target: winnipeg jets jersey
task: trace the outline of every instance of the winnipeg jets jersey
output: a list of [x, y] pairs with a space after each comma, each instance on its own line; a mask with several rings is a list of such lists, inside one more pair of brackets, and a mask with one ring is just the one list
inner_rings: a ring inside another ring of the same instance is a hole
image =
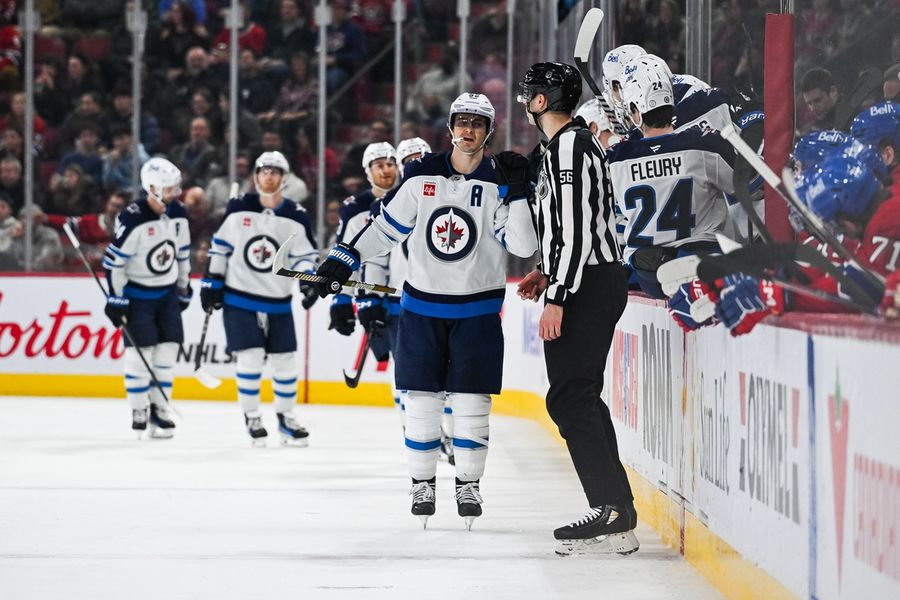
[[[366, 273], [373, 283], [380, 283], [402, 291], [408, 272], [408, 240], [393, 247], [388, 256], [388, 263], [386, 272], [382, 274], [381, 280], [377, 280], [379, 273], [375, 272]], [[376, 218], [380, 213], [384, 202], [388, 201], [393, 197], [392, 193], [387, 196], [372, 203], [370, 210], [370, 219]], [[400, 315], [400, 297], [391, 295], [389, 299], [389, 305], [388, 309], [391, 315]]]
[[387, 253], [395, 246], [408, 239], [409, 269], [401, 301], [404, 310], [431, 317], [463, 318], [500, 312], [506, 281], [506, 250], [518, 256], [529, 257], [537, 250], [537, 241], [527, 200], [521, 199], [505, 204], [501, 201], [491, 159], [485, 157], [472, 173], [465, 175], [457, 173], [450, 163], [451, 152], [428, 155], [406, 166], [402, 185], [382, 208], [381, 213], [351, 242], [360, 253], [362, 261]]
[[707, 83], [696, 77], [686, 74], [673, 74], [671, 78], [676, 105], [686, 98], [696, 92], [701, 91], [709, 90], [711, 86]]
[[727, 217], [725, 194], [733, 194], [732, 177], [735, 151], [715, 131], [692, 128], [682, 132], [648, 138], [628, 139], [610, 148], [608, 155], [611, 178], [616, 199], [626, 219], [624, 259], [629, 262], [636, 249], [645, 246], [677, 247], [694, 241], [715, 241], [715, 234], [724, 230]]
[[291, 313], [292, 279], [272, 275], [272, 266], [277, 249], [295, 233], [286, 257], [285, 266], [293, 270], [313, 272], [318, 254], [306, 211], [294, 201], [284, 199], [276, 209], [264, 208], [257, 193], [250, 193], [229, 202], [223, 221], [211, 240], [209, 273], [225, 277], [224, 301], [226, 305], [251, 311], [279, 314]]
[[103, 262], [111, 295], [140, 299], [155, 299], [164, 296], [175, 283], [182, 288], [188, 285], [190, 270], [190, 235], [186, 211], [179, 201], [169, 202], [163, 215], [156, 215], [145, 198], [128, 205], [117, 217], [114, 241], [107, 248]]
[[[372, 206], [379, 202], [371, 189], [367, 189], [345, 200], [340, 211], [340, 222], [336, 237], [337, 242], [348, 242], [356, 237], [368, 223], [370, 219]], [[361, 265], [360, 279], [368, 283], [387, 285], [389, 264], [388, 256], [371, 257]], [[357, 295], [372, 294], [361, 289]], [[338, 302], [342, 299], [337, 298], [332, 302]]]
[[676, 102], [673, 123], [676, 132], [695, 127], [702, 129], [710, 128], [719, 131], [732, 123], [732, 117], [729, 97], [721, 90], [717, 88], [709, 88], [696, 91]]

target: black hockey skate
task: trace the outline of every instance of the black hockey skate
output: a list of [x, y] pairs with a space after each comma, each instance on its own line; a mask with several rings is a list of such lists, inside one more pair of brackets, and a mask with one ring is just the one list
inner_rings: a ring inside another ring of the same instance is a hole
[[261, 415], [257, 414], [253, 416], [245, 414], [245, 421], [248, 433], [251, 438], [252, 447], [265, 447], [267, 435], [267, 431], [263, 425]]
[[467, 530], [470, 531], [475, 518], [481, 516], [483, 512], [481, 505], [483, 502], [479, 489], [479, 481], [468, 482], [464, 482], [456, 478], [456, 498], [459, 516], [464, 518]]
[[427, 526], [427, 522], [429, 517], [435, 514], [435, 477], [428, 480], [420, 480], [412, 479], [412, 487], [409, 493], [413, 496], [411, 512], [414, 515], [419, 517], [423, 525], [424, 530]]
[[617, 553], [624, 556], [637, 551], [640, 545], [634, 533], [637, 522], [637, 514], [631, 502], [620, 505], [603, 505], [590, 509], [586, 515], [577, 521], [554, 531], [554, 536], [558, 543], [556, 553], [561, 556], [591, 553]]
[[150, 415], [149, 419], [150, 427], [150, 437], [160, 439], [168, 439], [172, 438], [174, 434], [175, 424], [171, 417], [167, 407], [158, 406], [151, 403], [150, 408]]
[[148, 418], [148, 413], [147, 409], [132, 409], [132, 429], [136, 435], [136, 439], [140, 440], [147, 428]]
[[299, 425], [293, 412], [277, 413], [279, 434], [281, 434], [281, 444], [287, 446], [304, 447], [308, 446], [308, 439], [309, 435], [306, 429]]

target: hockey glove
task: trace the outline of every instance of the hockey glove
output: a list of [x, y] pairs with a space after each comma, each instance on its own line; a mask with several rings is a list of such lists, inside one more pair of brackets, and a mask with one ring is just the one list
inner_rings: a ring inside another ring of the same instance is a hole
[[387, 317], [387, 312], [384, 303], [385, 299], [373, 294], [360, 296], [356, 301], [357, 306], [359, 322], [370, 336], [378, 335], [382, 328], [386, 325]]
[[301, 302], [302, 307], [306, 310], [309, 310], [315, 303], [318, 299], [318, 293], [313, 285], [301, 283], [299, 287], [301, 294], [303, 298]]
[[330, 314], [331, 322], [328, 329], [335, 329], [340, 335], [348, 336], [352, 334], [355, 328], [356, 317], [353, 310], [352, 302], [349, 296], [342, 294], [338, 294], [333, 300], [330, 309]]
[[493, 156], [493, 164], [498, 185], [500, 198], [506, 203], [513, 200], [526, 198], [528, 191], [528, 179], [529, 163], [528, 159], [517, 153], [510, 151], [504, 151]]
[[180, 307], [181, 312], [184, 312], [189, 307], [191, 300], [193, 296], [193, 290], [189, 283], [184, 290], [179, 290], [178, 295], [178, 300]]
[[715, 313], [717, 318], [726, 326], [734, 337], [748, 333], [754, 328], [756, 324], [770, 314], [782, 314], [784, 310], [784, 294], [782, 288], [766, 280], [761, 280], [738, 273], [724, 277]]
[[129, 308], [129, 299], [124, 297], [111, 295], [107, 297], [107, 303], [104, 310], [105, 313], [116, 328], [121, 327], [125, 321]]
[[213, 274], [209, 274], [201, 280], [200, 291], [201, 306], [205, 312], [210, 312], [221, 308], [224, 303], [224, 276]]
[[313, 284], [321, 297], [325, 297], [330, 294], [336, 294], [340, 292], [343, 284], [348, 280], [353, 271], [360, 267], [360, 256], [358, 251], [350, 245], [343, 243], [339, 243], [334, 246], [315, 274], [326, 278], [325, 282]]
[[[707, 309], [701, 305], [709, 303], [711, 309], [715, 299], [715, 293], [710, 287], [696, 277], [692, 282], [681, 285], [677, 291], [668, 299], [667, 304], [669, 313], [675, 321], [686, 333], [705, 326], [715, 324], [714, 317], [710, 316], [701, 322], [696, 321], [691, 309], [696, 305], [697, 309]], [[709, 313], [709, 310], [703, 310], [704, 313]]]

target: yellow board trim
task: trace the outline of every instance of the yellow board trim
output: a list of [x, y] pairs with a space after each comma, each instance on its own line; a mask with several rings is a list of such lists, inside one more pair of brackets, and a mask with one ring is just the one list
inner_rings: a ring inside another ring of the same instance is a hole
[[[665, 543], [679, 550], [685, 558], [727, 598], [738, 600], [761, 598], [774, 600], [797, 598], [774, 578], [742, 556], [733, 548], [712, 532], [678, 502], [633, 470], [626, 467], [635, 497], [635, 503], [641, 520], [657, 530]], [[124, 398], [124, 385], [122, 376], [103, 375], [3, 374], [0, 378], [0, 395], [31, 396], [101, 397]], [[362, 383], [352, 391], [340, 382], [311, 381], [308, 386], [308, 403], [377, 406], [393, 406], [389, 384]], [[499, 414], [538, 421], [562, 444], [562, 439], [546, 411], [543, 398], [532, 392], [508, 390], [493, 398], [493, 410]], [[193, 377], [177, 377], [174, 383], [175, 399], [236, 401], [237, 391], [234, 379], [223, 380], [222, 386], [215, 390], [206, 389]], [[262, 401], [270, 402], [272, 398], [271, 384], [264, 380], [261, 392]], [[302, 385], [297, 398], [301, 403], [304, 399], [304, 389]]]

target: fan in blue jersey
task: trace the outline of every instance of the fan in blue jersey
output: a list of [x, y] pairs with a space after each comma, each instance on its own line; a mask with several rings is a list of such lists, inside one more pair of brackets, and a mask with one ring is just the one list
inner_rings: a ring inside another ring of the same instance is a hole
[[640, 57], [625, 66], [626, 78], [622, 88], [624, 101], [642, 135], [635, 139], [627, 139], [612, 147], [608, 153], [611, 179], [617, 202], [626, 219], [624, 259], [635, 271], [645, 292], [657, 298], [665, 297], [656, 278], [656, 270], [664, 262], [681, 255], [720, 251], [714, 234], [724, 231], [728, 213], [725, 195], [734, 193], [732, 179], [734, 156], [733, 148], [713, 131], [692, 127], [676, 133], [671, 123], [675, 107], [671, 79], [646, 57]]
[[[221, 225], [212, 237], [208, 270], [201, 284], [201, 302], [205, 312], [222, 308], [228, 350], [236, 357], [238, 399], [253, 446], [265, 446], [267, 435], [260, 409], [260, 389], [263, 369], [267, 359], [272, 371], [272, 385], [279, 432], [284, 445], [307, 446], [308, 431], [300, 426], [293, 410], [297, 393], [296, 337], [292, 311], [292, 281], [286, 278], [273, 277], [271, 273], [275, 253], [284, 242], [294, 236], [287, 255], [287, 265], [290, 269], [312, 272], [316, 266], [317, 251], [306, 211], [296, 202], [281, 196], [290, 165], [279, 151], [261, 153], [255, 164], [254, 180], [256, 191], [230, 201]], [[310, 288], [301, 305], [308, 310], [316, 298]]]
[[409, 270], [403, 288], [396, 354], [395, 378], [397, 387], [408, 390], [405, 437], [412, 484], [412, 512], [425, 522], [434, 512], [435, 476], [440, 444], [444, 394], [450, 396], [453, 409], [457, 511], [468, 523], [481, 514], [479, 482], [484, 470], [488, 441], [490, 395], [501, 390], [503, 346], [500, 313], [505, 292], [507, 251], [523, 257], [531, 256], [538, 246], [526, 197], [524, 157], [502, 153], [492, 160], [484, 156], [484, 148], [495, 126], [495, 111], [486, 95], [465, 93], [451, 104], [448, 121], [453, 151], [429, 155], [406, 166], [402, 185], [360, 234], [335, 246], [317, 272], [328, 280], [319, 286], [321, 295], [333, 294], [362, 263], [387, 253], [406, 239], [409, 252]]
[[141, 168], [141, 183], [147, 197], [131, 204], [117, 217], [114, 241], [107, 247], [103, 263], [108, 283], [109, 293], [105, 312], [115, 326], [125, 325], [143, 355], [150, 362], [157, 380], [167, 393], [151, 385], [151, 378], [137, 350], [126, 341], [125, 360], [125, 379], [126, 395], [132, 411], [132, 428], [140, 438], [150, 424], [151, 437], [172, 437], [175, 428], [165, 398], [171, 396], [174, 366], [179, 345], [183, 340], [181, 313], [189, 304], [192, 293], [189, 283], [190, 265], [190, 235], [185, 207], [176, 199], [180, 196], [181, 172], [175, 165], [163, 158], [151, 158]]

